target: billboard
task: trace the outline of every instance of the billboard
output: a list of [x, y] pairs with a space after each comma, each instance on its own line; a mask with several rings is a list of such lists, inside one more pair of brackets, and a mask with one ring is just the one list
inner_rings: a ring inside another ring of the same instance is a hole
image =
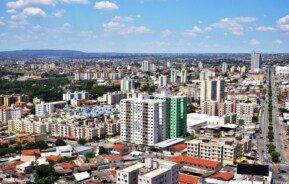
[[245, 164], [241, 163], [237, 165], [237, 174], [250, 175], [265, 176], [269, 176], [269, 166], [267, 165], [248, 164]]

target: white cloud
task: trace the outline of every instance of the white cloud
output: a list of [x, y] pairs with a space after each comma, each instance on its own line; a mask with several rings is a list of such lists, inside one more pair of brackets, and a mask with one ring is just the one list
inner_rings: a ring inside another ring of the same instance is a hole
[[162, 31], [162, 37], [167, 37], [172, 35], [173, 33], [170, 29], [166, 29]]
[[258, 26], [256, 30], [259, 31], [275, 31], [276, 29], [277, 28], [266, 26], [259, 26], [259, 28]]
[[18, 18], [24, 19], [31, 16], [34, 17], [34, 16], [39, 17], [46, 17], [47, 15], [42, 9], [35, 7], [27, 7], [29, 8], [25, 8], [19, 15], [13, 15], [12, 14], [11, 19], [20, 19]]
[[10, 9], [6, 11], [6, 13], [11, 14], [16, 14], [18, 12], [14, 9]]
[[71, 26], [71, 24], [69, 23], [64, 23], [61, 28], [65, 30], [69, 29]]
[[276, 40], [272, 43], [276, 44], [280, 44], [278, 45], [283, 44], [283, 41], [281, 40]]
[[4, 37], [8, 34], [5, 33], [0, 33], [0, 37]]
[[285, 15], [287, 16], [282, 17], [276, 21], [281, 30], [285, 31], [289, 31], [289, 15]]
[[89, 2], [89, 0], [59, 0], [63, 3], [72, 4], [88, 4]]
[[107, 32], [114, 32], [118, 34], [124, 35], [129, 34], [143, 34], [151, 32], [151, 30], [144, 26], [136, 26], [128, 25], [121, 23], [113, 21], [111, 21], [106, 24], [103, 24], [104, 31]]
[[101, 2], [96, 2], [94, 6], [95, 9], [104, 10], [115, 10], [119, 8], [117, 5], [117, 4], [114, 3], [109, 1], [99, 1]]
[[194, 26], [194, 28], [192, 29], [188, 29], [181, 33], [184, 34], [182, 35], [193, 37], [197, 36], [198, 34], [203, 32], [198, 26]]
[[38, 5], [55, 6], [56, 4], [56, 0], [19, 0], [15, 1], [11, 1], [6, 3], [6, 6], [12, 8], [19, 8], [25, 6], [34, 5]]
[[5, 25], [4, 21], [4, 17], [0, 17], [0, 26], [3, 25]]
[[116, 17], [112, 18], [112, 21], [121, 22], [121, 21], [125, 22], [129, 22], [135, 20], [131, 17], [127, 16], [128, 17], [114, 16]]
[[24, 27], [28, 25], [27, 21], [23, 20], [25, 21], [9, 21], [8, 23], [8, 27], [13, 28], [17, 28]]
[[92, 31], [81, 31], [78, 35], [78, 36], [83, 37], [89, 40], [94, 39], [95, 39], [98, 37], [94, 35]]
[[261, 42], [256, 39], [251, 39], [249, 42], [250, 45], [259, 45], [260, 43]]
[[62, 9], [60, 10], [59, 10], [53, 13], [52, 15], [59, 18], [62, 17], [64, 16], [62, 15], [66, 12], [64, 11], [66, 10]]
[[234, 18], [224, 18], [215, 23], [208, 27], [212, 28], [210, 29], [215, 28], [226, 29], [230, 31], [233, 35], [243, 35], [244, 27], [242, 24], [242, 23], [246, 23], [255, 22], [257, 19], [253, 17], [238, 17]]

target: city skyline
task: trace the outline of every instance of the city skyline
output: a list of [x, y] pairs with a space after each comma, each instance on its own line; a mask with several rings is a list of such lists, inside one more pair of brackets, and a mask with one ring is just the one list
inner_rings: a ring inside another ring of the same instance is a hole
[[152, 0], [129, 1], [119, 0], [115, 1], [75, 0], [5, 0], [0, 2], [0, 50], [45, 49], [78, 50], [88, 52], [160, 53], [215, 53], [219, 52], [228, 53], [247, 53], [257, 50], [266, 53], [285, 53], [289, 48], [288, 38], [289, 32], [289, 6], [286, 2], [281, 0], [276, 1], [264, 0], [260, 6], [260, 1], [230, 1], [226, 0], [214, 1]]

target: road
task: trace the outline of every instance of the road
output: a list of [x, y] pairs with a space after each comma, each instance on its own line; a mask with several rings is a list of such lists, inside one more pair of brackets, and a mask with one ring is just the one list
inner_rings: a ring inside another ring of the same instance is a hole
[[[269, 119], [268, 110], [268, 106], [269, 98], [268, 91], [267, 91], [265, 100], [261, 100], [262, 111], [259, 119], [259, 123], [261, 131], [259, 136], [258, 139], [258, 150], [259, 158], [262, 164], [266, 164], [270, 166], [270, 169], [273, 173], [273, 178], [277, 183], [289, 181], [289, 169], [289, 165], [286, 161], [283, 146], [281, 137], [279, 132], [280, 132], [279, 112], [277, 98], [275, 82], [271, 74], [272, 94], [273, 116], [274, 144], [275, 142], [276, 150], [280, 155], [280, 169], [276, 167], [276, 165], [272, 163], [270, 156], [268, 152], [267, 143], [268, 145], [268, 128], [269, 124], [268, 117]], [[279, 171], [283, 170], [287, 172], [288, 173], [282, 173]], [[267, 79], [269, 79], [269, 74], [267, 74]]]

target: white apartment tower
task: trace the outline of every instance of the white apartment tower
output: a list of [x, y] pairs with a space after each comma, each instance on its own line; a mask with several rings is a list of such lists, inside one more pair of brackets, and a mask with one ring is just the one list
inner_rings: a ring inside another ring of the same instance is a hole
[[222, 71], [223, 75], [225, 73], [227, 73], [228, 66], [226, 62], [223, 62], [222, 65]]
[[188, 74], [187, 70], [183, 69], [181, 71], [181, 83], [186, 84], [188, 79]]
[[145, 71], [151, 71], [152, 69], [151, 63], [148, 61], [146, 60], [142, 62], [142, 70]]
[[209, 100], [216, 101], [221, 101], [225, 99], [225, 83], [224, 79], [218, 78], [216, 79], [211, 79], [203, 80], [201, 81], [200, 98], [200, 102], [207, 101], [211, 101]]
[[129, 99], [125, 99], [121, 100], [120, 107], [121, 140], [132, 143], [136, 144], [147, 145], [153, 145], [161, 141], [164, 141], [166, 137], [166, 103], [164, 100], [142, 99], [134, 98]]
[[177, 79], [178, 71], [177, 70], [173, 68], [174, 69], [171, 69], [170, 77], [171, 83], [177, 83]]
[[126, 77], [122, 79], [121, 82], [121, 91], [131, 92], [134, 88], [134, 81], [128, 77]]
[[160, 87], [165, 87], [167, 84], [167, 76], [163, 75], [160, 75], [158, 79], [158, 83]]
[[261, 68], [261, 64], [262, 60], [261, 53], [259, 52], [253, 52], [252, 56], [251, 57], [251, 71], [259, 70]]

